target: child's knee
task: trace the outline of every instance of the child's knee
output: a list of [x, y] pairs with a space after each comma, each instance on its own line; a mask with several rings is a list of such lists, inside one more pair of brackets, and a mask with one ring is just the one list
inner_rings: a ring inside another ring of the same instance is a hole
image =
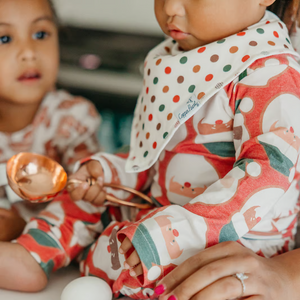
[[16, 259], [16, 263], [20, 266], [18, 267], [22, 280], [19, 281], [19, 289], [26, 292], [37, 292], [43, 290], [47, 286], [48, 280], [46, 274], [36, 260], [32, 256], [23, 246], [16, 244], [17, 247], [20, 248], [18, 252], [19, 259]]
[[10, 243], [0, 242], [0, 288], [20, 291], [25, 292], [37, 292], [45, 288], [47, 284], [47, 276], [38, 263], [32, 256], [23, 246], [14, 243]]
[[28, 288], [27, 292], [38, 292], [42, 290], [47, 286], [48, 282], [48, 280], [45, 273], [42, 271], [41, 273], [31, 274], [30, 277], [28, 284]]

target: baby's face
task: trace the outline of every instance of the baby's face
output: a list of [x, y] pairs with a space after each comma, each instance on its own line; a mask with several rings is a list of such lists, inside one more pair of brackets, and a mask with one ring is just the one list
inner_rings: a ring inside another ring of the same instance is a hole
[[7, 101], [20, 104], [34, 104], [40, 101], [55, 85], [59, 62], [58, 39], [57, 29], [51, 9], [47, 0], [0, 0], [0, 101]]
[[180, 47], [184, 50], [190, 50], [198, 47], [218, 40], [238, 32], [257, 22], [263, 17], [266, 6], [272, 4], [273, 0], [155, 0], [155, 12], [157, 20], [164, 33], [170, 36], [179, 43]]

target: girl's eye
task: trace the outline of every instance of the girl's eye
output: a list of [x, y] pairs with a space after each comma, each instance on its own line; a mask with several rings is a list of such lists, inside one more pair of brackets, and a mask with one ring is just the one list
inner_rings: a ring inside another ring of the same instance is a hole
[[10, 42], [11, 41], [11, 37], [9, 36], [1, 36], [0, 39], [0, 44], [6, 44]]
[[35, 39], [41, 40], [45, 39], [48, 35], [49, 34], [44, 31], [40, 31], [38, 32], [33, 35], [34, 40]]

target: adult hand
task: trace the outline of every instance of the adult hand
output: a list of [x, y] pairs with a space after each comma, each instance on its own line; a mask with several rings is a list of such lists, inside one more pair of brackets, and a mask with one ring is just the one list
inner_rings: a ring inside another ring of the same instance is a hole
[[[105, 202], [106, 193], [103, 189], [104, 176], [102, 167], [100, 163], [95, 160], [91, 160], [80, 167], [80, 169], [69, 177], [69, 180], [74, 179], [84, 181], [80, 184], [68, 184], [67, 189], [69, 193], [72, 200], [74, 201], [83, 200], [92, 203], [96, 205], [101, 205]], [[97, 183], [91, 186], [88, 184], [87, 179], [91, 177], [97, 179]]]
[[[300, 273], [300, 249], [295, 250], [269, 259], [258, 256], [253, 252], [237, 243], [233, 242], [224, 242], [202, 251], [188, 259], [167, 275], [157, 286], [155, 291], [160, 300], [224, 300], [228, 299], [275, 300], [284, 300], [282, 299], [294, 300], [299, 299]], [[244, 280], [245, 288], [245, 292], [242, 296], [242, 284], [238, 278], [231, 276], [237, 273], [243, 273], [249, 277]]]

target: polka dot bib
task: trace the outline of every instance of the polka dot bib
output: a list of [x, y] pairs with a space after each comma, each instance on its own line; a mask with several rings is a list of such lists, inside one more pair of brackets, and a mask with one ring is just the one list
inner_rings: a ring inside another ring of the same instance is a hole
[[291, 45], [286, 27], [272, 12], [266, 12], [264, 18], [258, 23], [243, 31], [229, 37], [196, 49], [185, 52], [179, 50], [177, 43], [171, 39], [166, 40], [151, 51], [146, 58], [144, 66], [144, 85], [139, 97], [135, 111], [131, 134], [130, 154], [126, 164], [126, 172], [139, 172], [150, 168], [155, 162], [180, 125], [184, 123], [198, 111], [203, 105], [208, 100], [223, 87], [232, 81], [257, 59], [282, 53], [288, 53], [298, 56]]

